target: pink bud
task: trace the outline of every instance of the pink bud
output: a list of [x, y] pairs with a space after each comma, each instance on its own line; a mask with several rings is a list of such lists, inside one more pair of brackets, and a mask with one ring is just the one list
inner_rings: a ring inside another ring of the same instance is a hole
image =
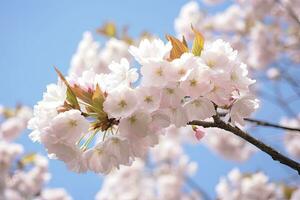
[[205, 134], [206, 133], [198, 128], [197, 128], [193, 131], [195, 131], [195, 136], [197, 140], [201, 140], [204, 136]]

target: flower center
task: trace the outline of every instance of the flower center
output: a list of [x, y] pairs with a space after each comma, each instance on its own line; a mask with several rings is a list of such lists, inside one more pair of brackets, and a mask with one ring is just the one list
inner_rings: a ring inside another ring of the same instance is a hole
[[183, 68], [181, 68], [178, 72], [179, 75], [185, 75], [186, 74], [186, 70]]
[[200, 107], [201, 106], [201, 102], [199, 100], [195, 100], [193, 103], [196, 107]]
[[190, 80], [190, 86], [196, 86], [197, 85], [197, 81], [195, 79], [191, 79], [193, 80]]
[[151, 103], [153, 100], [151, 96], [146, 96], [144, 100], [146, 103]]
[[69, 125], [72, 127], [76, 127], [77, 125], [77, 121], [75, 120], [71, 120], [73, 119], [69, 120]]
[[238, 80], [238, 78], [237, 74], [233, 73], [231, 75], [231, 80], [234, 81]]
[[119, 139], [117, 138], [112, 138], [112, 143], [114, 144], [118, 144], [119, 143]]
[[174, 89], [170, 88], [166, 88], [166, 91], [170, 94], [174, 94]]
[[97, 148], [95, 150], [98, 155], [100, 155], [104, 153], [103, 149]]
[[161, 67], [160, 67], [154, 72], [159, 76], [163, 76], [163, 71]]
[[137, 117], [133, 116], [129, 118], [130, 123], [133, 124], [136, 122], [136, 118]]
[[208, 67], [213, 68], [215, 66], [215, 62], [213, 60], [209, 60], [206, 62], [207, 66], [210, 66]]
[[125, 100], [121, 100], [118, 105], [122, 108], [126, 107], [127, 105], [126, 101]]

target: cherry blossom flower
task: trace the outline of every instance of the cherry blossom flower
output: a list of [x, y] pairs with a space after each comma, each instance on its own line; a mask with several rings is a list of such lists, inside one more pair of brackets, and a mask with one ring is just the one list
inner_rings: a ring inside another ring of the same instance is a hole
[[52, 141], [53, 143], [58, 142], [62, 142], [68, 144], [72, 144], [79, 140], [85, 132], [88, 132], [89, 124], [89, 122], [81, 115], [80, 111], [76, 110], [71, 110], [59, 114], [52, 120], [48, 130], [47, 130], [42, 134], [47, 134], [51, 135], [53, 140]]
[[[196, 1], [190, 1], [181, 8], [180, 13], [178, 18], [176, 18], [174, 23], [175, 29], [179, 34], [179, 37], [185, 36], [188, 40], [191, 40], [193, 37], [193, 33], [190, 27], [192, 25], [196, 27], [202, 26], [201, 22], [203, 22], [204, 16], [204, 15], [200, 10], [199, 6]], [[201, 29], [200, 27], [199, 30]]]
[[213, 85], [210, 80], [210, 75], [209, 68], [203, 65], [204, 66], [200, 65], [202, 66], [198, 68], [194, 68], [189, 74], [183, 82], [181, 82], [180, 87], [181, 88], [182, 88], [185, 94], [190, 96], [192, 98], [198, 98], [199, 96], [203, 96], [205, 95], [213, 89]]
[[66, 87], [60, 82], [57, 83], [59, 84], [51, 84], [47, 86], [47, 90], [43, 95], [43, 100], [39, 102], [38, 103], [38, 104], [34, 106], [34, 114], [33, 118], [30, 119], [28, 123], [28, 128], [33, 130], [30, 136], [33, 141], [39, 141], [40, 139], [40, 135], [42, 130], [48, 126], [51, 121], [51, 119], [58, 115], [56, 108], [64, 104], [64, 102], [66, 98]]
[[[213, 25], [217, 30], [227, 32], [234, 32], [234, 31], [238, 32], [240, 31], [241, 32], [245, 30], [247, 25], [246, 22], [247, 12], [243, 12], [240, 6], [235, 4], [234, 4], [230, 6], [223, 12], [214, 16], [213, 19]], [[230, 27], [229, 25], [230, 23]]]
[[172, 67], [170, 67], [170, 76], [169, 80], [172, 81], [181, 81], [185, 80], [187, 75], [190, 73], [191, 69], [195, 68], [197, 65], [197, 58], [191, 53], [183, 53], [180, 58], [176, 59], [174, 59], [171, 63]]
[[29, 120], [32, 116], [32, 111], [29, 107], [20, 105], [21, 106], [18, 106], [14, 109], [2, 107], [2, 112], [0, 112], [0, 118], [2, 115], [3, 119], [0, 123], [0, 139], [2, 139], [8, 141], [12, 141], [18, 137], [26, 127]]
[[[198, 39], [195, 43], [200, 47], [189, 49], [186, 43], [171, 36], [167, 37], [170, 42], [166, 43], [159, 39], [142, 39], [139, 45], [126, 48], [141, 65], [140, 72], [140, 82], [134, 85], [139, 78], [138, 69], [130, 66], [129, 59], [111, 55], [113, 48], [103, 53], [95, 53], [108, 56], [110, 61], [106, 65], [107, 71], [100, 73], [96, 70], [96, 65], [78, 73], [65, 77], [56, 68], [60, 81], [56, 84], [49, 85], [42, 101], [35, 106], [34, 115], [30, 122], [28, 127], [34, 130], [30, 136], [35, 140], [40, 141], [46, 148], [51, 158], [56, 158], [65, 162], [69, 169], [78, 172], [92, 171], [107, 174], [123, 165], [130, 165], [136, 159], [145, 157], [149, 149], [159, 143], [160, 136], [169, 131], [169, 126], [188, 131], [193, 138], [196, 129], [196, 138], [200, 139], [205, 135], [198, 129], [188, 128], [188, 122], [195, 120], [209, 120], [216, 112], [217, 107], [223, 108], [233, 123], [242, 124], [244, 118], [248, 116], [257, 109], [258, 103], [250, 94], [249, 86], [254, 83], [248, 76], [247, 66], [239, 61], [237, 51], [232, 48], [230, 44], [220, 39], [202, 44], [200, 34], [193, 28], [193, 33]], [[248, 157], [248, 147], [243, 144], [234, 144], [228, 147], [245, 149], [245, 158]], [[94, 43], [91, 37], [87, 35], [86, 41], [81, 48], [87, 48]], [[165, 182], [162, 176], [161, 183], [167, 187], [178, 187], [171, 182]], [[168, 198], [173, 195], [164, 192], [160, 195]], [[120, 47], [122, 54], [124, 49]], [[100, 51], [96, 49], [92, 52]]]
[[[103, 185], [96, 197], [96, 199], [108, 199], [106, 200], [123, 198], [134, 199], [143, 199], [152, 200], [156, 199], [160, 200], [185, 199], [189, 200], [196, 199], [201, 199], [201, 195], [195, 191], [181, 192], [186, 183], [186, 177], [192, 176], [197, 168], [197, 164], [189, 159], [185, 153], [181, 145], [182, 140], [178, 140], [167, 132], [165, 136], [161, 136], [159, 144], [148, 153], [148, 157], [152, 157], [146, 163], [145, 159], [136, 159], [130, 167], [122, 165], [118, 171], [114, 171], [107, 175], [104, 180]], [[119, 184], [125, 182], [127, 184]], [[151, 162], [150, 166], [147, 165]]]
[[162, 89], [161, 98], [161, 103], [160, 107], [163, 108], [171, 107], [175, 108], [181, 105], [181, 102], [184, 97], [184, 93], [182, 89], [175, 83], [177, 82], [171, 82]]
[[115, 166], [119, 166], [115, 164], [121, 164], [128, 165], [130, 161], [129, 157], [130, 155], [129, 150], [130, 152], [129, 144], [127, 140], [123, 138], [113, 136], [102, 142], [98, 143], [94, 148], [90, 149], [84, 153], [84, 158], [87, 162], [87, 165], [89, 169], [99, 173], [107, 173], [111, 171]]
[[147, 87], [143, 87], [143, 86], [137, 89], [137, 94], [139, 102], [139, 107], [149, 112], [157, 111], [160, 105], [161, 97], [161, 91], [159, 88]]
[[235, 200], [240, 199], [251, 199], [255, 200], [276, 199], [283, 199], [282, 191], [279, 190], [279, 187], [269, 181], [267, 176], [261, 172], [254, 173], [249, 175], [243, 175], [238, 169], [234, 169], [230, 171], [227, 178], [221, 178], [220, 181], [216, 187], [217, 197], [222, 200], [229, 199]]
[[113, 62], [108, 66], [112, 73], [112, 75], [111, 79], [112, 79], [118, 83], [118, 85], [128, 85], [128, 86], [138, 80], [138, 76], [137, 69], [133, 68], [130, 69], [129, 63], [127, 59], [123, 58], [122, 58], [120, 62], [120, 63]]
[[120, 121], [119, 127], [120, 129], [120, 134], [128, 137], [129, 138], [139, 138], [147, 136], [149, 134], [150, 134], [149, 124], [150, 124], [152, 119], [151, 118], [150, 114], [145, 112], [138, 111], [134, 113], [126, 118], [122, 118]]
[[5, 139], [10, 141], [15, 139], [24, 129], [24, 124], [22, 120], [18, 118], [10, 118], [6, 120], [6, 121], [1, 124], [0, 129], [0, 133], [2, 138], [6, 138]]
[[129, 51], [135, 58], [140, 64], [145, 65], [143, 64], [148, 64], [149, 61], [160, 61], [164, 59], [168, 54], [170, 51], [172, 47], [170, 43], [164, 44], [164, 42], [162, 40], [158, 39], [154, 39], [151, 41], [147, 39], [145, 39], [141, 41], [138, 47], [132, 46], [129, 49]]
[[[50, 174], [48, 170], [48, 160], [43, 156], [36, 154], [30, 154], [24, 155], [24, 150], [22, 145], [14, 143], [4, 141], [0, 140], [0, 161], [1, 165], [0, 170], [0, 199], [24, 200], [29, 199], [34, 199], [38, 200], [45, 199], [53, 200], [50, 198], [42, 197], [42, 192], [47, 191], [49, 197], [55, 193], [53, 190], [44, 189], [45, 184], [50, 180]], [[72, 199], [64, 191], [65, 196], [69, 197], [65, 200], [68, 200]], [[17, 164], [18, 168], [15, 167]]]
[[231, 122], [235, 124], [238, 124], [243, 126], [245, 123], [243, 119], [250, 116], [250, 114], [254, 112], [259, 106], [258, 102], [260, 102], [252, 96], [243, 96], [234, 103], [230, 111]]
[[[101, 51], [99, 55], [100, 63], [95, 69], [96, 74], [97, 73], [102, 73], [106, 71], [101, 70], [103, 69], [102, 68], [106, 69], [105, 68], [114, 61], [115, 62], [120, 62], [122, 58], [128, 59], [132, 58], [131, 57], [128, 51], [129, 45], [125, 41], [114, 38], [110, 38], [106, 43], [105, 46]], [[106, 72], [107, 74], [110, 71], [108, 70]]]
[[98, 73], [109, 73], [109, 67], [108, 69], [109, 64], [113, 61], [118, 62], [123, 58], [129, 59], [130, 57], [128, 50], [128, 44], [124, 41], [113, 38], [107, 41], [104, 47], [100, 49], [100, 44], [96, 41], [94, 39], [91, 32], [85, 32], [82, 39], [79, 44], [76, 52], [73, 56], [71, 60], [69, 72], [70, 75], [74, 75], [81, 76], [84, 71], [88, 70], [92, 70]]
[[194, 119], [203, 120], [209, 118], [216, 114], [216, 112], [214, 106], [212, 102], [205, 98], [201, 98], [200, 96], [200, 98], [193, 100], [189, 102], [184, 105], [185, 110], [186, 110], [189, 121], [196, 120]]
[[137, 103], [136, 91], [131, 89], [132, 88], [125, 87], [121, 87], [109, 93], [104, 103], [104, 109], [109, 115], [109, 116], [117, 118], [130, 116], [136, 109]]
[[170, 68], [170, 63], [164, 60], [157, 60], [159, 61], [153, 60], [149, 60], [149, 62], [145, 64], [141, 67], [142, 83], [142, 85], [147, 86], [160, 87], [164, 87], [168, 82], [170, 75], [171, 77]]

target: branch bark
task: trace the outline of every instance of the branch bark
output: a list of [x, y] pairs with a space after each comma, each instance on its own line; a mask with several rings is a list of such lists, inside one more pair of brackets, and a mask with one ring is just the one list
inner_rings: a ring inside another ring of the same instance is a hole
[[248, 118], [245, 118], [244, 120], [249, 122], [254, 123], [257, 125], [263, 126], [276, 128], [281, 129], [292, 131], [296, 131], [300, 132], [300, 128], [294, 128], [280, 125], [264, 121]]
[[[256, 125], [270, 127], [280, 129], [291, 131], [300, 132], [300, 127], [298, 128], [297, 128], [286, 126], [281, 125], [265, 121], [251, 118], [244, 118], [245, 121], [256, 124]], [[218, 113], [219, 116], [222, 117], [226, 116], [226, 113]]]
[[300, 176], [300, 163], [297, 162], [285, 156], [276, 150], [257, 139], [251, 136], [251, 135], [237, 127], [224, 122], [218, 116], [214, 116], [214, 122], [208, 122], [195, 120], [188, 123], [190, 125], [194, 125], [201, 126], [205, 128], [215, 127], [218, 128], [228, 131], [242, 138], [248, 142], [252, 144], [262, 151], [266, 153], [270, 156], [271, 156], [273, 160], [278, 161], [292, 169], [296, 170]]

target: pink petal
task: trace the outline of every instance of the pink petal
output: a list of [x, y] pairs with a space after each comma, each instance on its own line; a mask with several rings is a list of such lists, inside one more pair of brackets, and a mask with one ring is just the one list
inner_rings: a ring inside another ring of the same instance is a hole
[[206, 132], [204, 132], [198, 128], [194, 130], [195, 132], [195, 136], [197, 140], [200, 140], [204, 137], [205, 133]]

